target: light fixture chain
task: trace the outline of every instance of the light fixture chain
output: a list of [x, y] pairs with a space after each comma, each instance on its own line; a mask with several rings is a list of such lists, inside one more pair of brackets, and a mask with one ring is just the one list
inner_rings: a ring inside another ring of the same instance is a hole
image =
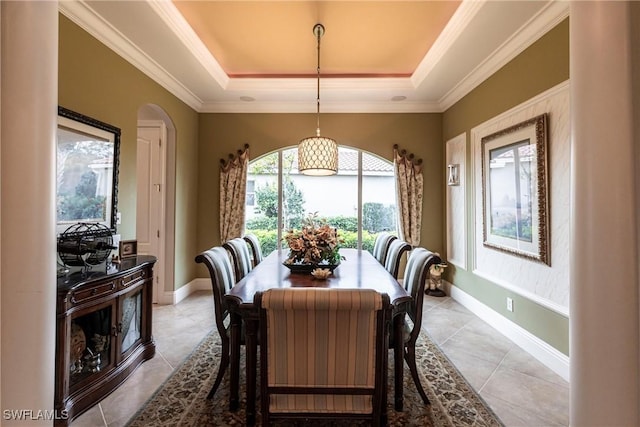
[[317, 24], [314, 28], [314, 32], [317, 37], [317, 132], [316, 130], [317, 136], [320, 136], [320, 48], [321, 38], [324, 32], [324, 28], [321, 24]]
[[332, 138], [322, 137], [320, 131], [320, 74], [321, 38], [324, 33], [324, 28], [322, 24], [318, 23], [313, 27], [313, 32], [317, 40], [317, 134], [316, 136], [304, 138], [298, 143], [298, 169], [302, 174], [315, 176], [334, 175], [338, 172], [338, 145]]

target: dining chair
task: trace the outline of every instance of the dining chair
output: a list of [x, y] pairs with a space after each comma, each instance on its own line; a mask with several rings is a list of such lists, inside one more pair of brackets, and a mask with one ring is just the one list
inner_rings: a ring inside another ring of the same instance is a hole
[[323, 419], [364, 419], [374, 426], [386, 423], [386, 396], [388, 332], [386, 325], [390, 309], [389, 296], [370, 289], [274, 288], [255, 295], [254, 305], [260, 308], [260, 333], [263, 338], [260, 354], [261, 410], [263, 425], [270, 425], [271, 421], [283, 419], [305, 421]]
[[400, 262], [402, 257], [404, 253], [410, 251], [412, 246], [403, 240], [399, 239], [395, 239], [390, 242], [385, 261], [385, 268], [393, 277], [397, 279], [400, 267]]
[[232, 257], [235, 270], [235, 277], [236, 281], [239, 281], [251, 271], [253, 267], [251, 260], [251, 256], [249, 247], [246, 241], [242, 238], [238, 237], [230, 240], [224, 243], [223, 247], [228, 250]]
[[229, 313], [227, 305], [224, 299], [224, 295], [232, 288], [235, 283], [234, 270], [231, 260], [226, 249], [219, 247], [214, 247], [203, 252], [196, 256], [195, 261], [206, 265], [210, 275], [213, 292], [214, 310], [216, 326], [221, 339], [222, 354], [220, 363], [215, 381], [207, 397], [209, 400], [213, 397], [223, 378], [225, 371], [229, 365], [230, 361], [230, 339], [228, 326], [225, 326], [225, 321]]
[[[424, 248], [419, 247], [413, 249], [407, 263], [404, 273], [404, 287], [411, 296], [411, 301], [407, 306], [406, 311], [411, 321], [411, 326], [405, 320], [403, 337], [398, 337], [403, 340], [403, 357], [409, 367], [413, 380], [420, 395], [424, 403], [428, 405], [429, 401], [418, 376], [415, 354], [415, 345], [420, 333], [422, 321], [422, 314], [425, 286], [431, 266], [441, 262], [440, 257]], [[397, 338], [393, 335], [393, 331], [391, 331], [389, 343], [392, 349]], [[402, 369], [402, 361], [396, 358], [394, 369]]]
[[372, 254], [382, 265], [385, 265], [385, 261], [389, 245], [393, 240], [397, 239], [397, 237], [387, 232], [382, 232], [378, 234], [374, 243]]
[[251, 233], [243, 236], [243, 238], [248, 244], [250, 248], [252, 253], [253, 263], [253, 268], [263, 260], [263, 256], [260, 243], [256, 235]]

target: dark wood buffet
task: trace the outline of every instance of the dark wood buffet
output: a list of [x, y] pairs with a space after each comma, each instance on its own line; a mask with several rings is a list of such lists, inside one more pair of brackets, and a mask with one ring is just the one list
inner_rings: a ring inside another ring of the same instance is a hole
[[107, 266], [97, 266], [85, 273], [77, 272], [58, 277], [57, 281], [55, 398], [54, 407], [57, 412], [66, 414], [65, 419], [57, 419], [55, 426], [65, 426], [116, 388], [142, 363], [155, 355], [155, 346], [152, 334], [152, 308], [153, 266], [156, 260], [153, 256], [137, 256], [123, 259], [120, 263]]

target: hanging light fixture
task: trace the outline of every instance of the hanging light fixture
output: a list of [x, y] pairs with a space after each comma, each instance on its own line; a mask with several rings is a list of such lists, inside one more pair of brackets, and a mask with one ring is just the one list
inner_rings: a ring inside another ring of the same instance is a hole
[[313, 27], [313, 32], [317, 39], [317, 125], [316, 136], [304, 138], [298, 143], [298, 169], [302, 174], [319, 176], [336, 174], [338, 167], [338, 149], [336, 141], [331, 138], [321, 136], [320, 131], [320, 42], [325, 30], [323, 25], [318, 23]]

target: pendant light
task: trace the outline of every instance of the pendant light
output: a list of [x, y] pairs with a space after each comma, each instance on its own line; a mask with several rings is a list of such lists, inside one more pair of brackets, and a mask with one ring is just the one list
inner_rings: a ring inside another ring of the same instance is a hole
[[318, 23], [313, 27], [313, 32], [317, 39], [317, 125], [316, 136], [304, 138], [298, 143], [298, 169], [302, 174], [319, 176], [336, 174], [338, 167], [338, 149], [336, 141], [331, 138], [321, 136], [320, 131], [320, 40], [324, 33], [324, 26]]

